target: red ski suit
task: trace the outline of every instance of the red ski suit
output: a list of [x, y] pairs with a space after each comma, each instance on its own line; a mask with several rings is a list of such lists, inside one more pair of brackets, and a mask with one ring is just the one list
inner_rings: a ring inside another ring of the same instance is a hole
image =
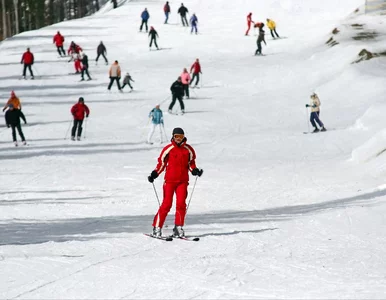
[[153, 227], [163, 227], [166, 218], [172, 206], [174, 193], [176, 193], [176, 203], [175, 226], [183, 226], [184, 224], [186, 209], [187, 188], [189, 183], [189, 172], [196, 168], [195, 161], [196, 155], [194, 150], [190, 145], [186, 144], [186, 137], [179, 146], [172, 138], [172, 143], [164, 147], [158, 159], [158, 163], [155, 170], [160, 175], [166, 168], [163, 189], [163, 201], [157, 213], [154, 218]]
[[192, 72], [195, 74], [201, 73], [201, 67], [199, 62], [195, 62], [192, 66], [191, 65], [190, 72], [194, 71]]
[[247, 16], [247, 25], [248, 27], [246, 31], [245, 35], [248, 35], [250, 28], [252, 23], [254, 23], [252, 20], [252, 13], [249, 13]]
[[79, 102], [72, 106], [71, 111], [72, 115], [73, 115], [75, 120], [83, 120], [86, 114], [86, 116], [88, 116], [90, 112], [88, 106], [83, 103], [82, 103]]
[[55, 43], [57, 47], [63, 46], [64, 38], [61, 34], [56, 34], [53, 38], [53, 42]]

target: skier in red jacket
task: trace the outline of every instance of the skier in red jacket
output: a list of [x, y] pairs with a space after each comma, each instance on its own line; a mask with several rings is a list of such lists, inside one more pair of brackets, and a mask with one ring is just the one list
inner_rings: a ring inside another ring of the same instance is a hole
[[190, 69], [190, 73], [194, 72], [193, 73], [193, 75], [191, 79], [190, 84], [190, 86], [195, 78], [196, 78], [196, 82], [194, 87], [192, 88], [196, 88], [198, 84], [200, 78], [199, 74], [202, 74], [201, 69], [200, 63], [198, 57], [195, 62], [193, 64]]
[[58, 52], [61, 57], [64, 56], [66, 56], [65, 51], [63, 47], [63, 43], [65, 39], [64, 38], [60, 33], [58, 30], [57, 33], [53, 38], [53, 43], [55, 43]]
[[24, 62], [23, 75], [24, 80], [26, 77], [26, 73], [27, 67], [29, 71], [31, 76], [31, 79], [34, 79], [34, 76], [31, 67], [33, 65], [34, 61], [34, 55], [30, 52], [30, 48], [27, 48], [27, 50], [23, 55], [21, 60], [21, 64], [23, 64]]
[[186, 208], [187, 189], [189, 181], [189, 170], [195, 176], [202, 176], [203, 170], [197, 168], [195, 163], [196, 155], [194, 149], [188, 144], [182, 128], [173, 128], [171, 143], [164, 147], [158, 159], [158, 164], [148, 177], [148, 181], [152, 183], [165, 169], [165, 174], [163, 188], [163, 201], [153, 221], [153, 236], [158, 237], [162, 237], [162, 228], [166, 218], [172, 206], [174, 192], [176, 195], [176, 203], [175, 226], [173, 230], [173, 236], [178, 237], [184, 237], [184, 232], [183, 228], [187, 206]]
[[84, 98], [80, 97], [77, 104], [73, 105], [71, 109], [71, 114], [73, 115], [74, 119], [74, 124], [72, 128], [72, 135], [71, 140], [75, 141], [75, 134], [77, 130], [77, 140], [80, 141], [80, 139], [82, 131], [82, 125], [85, 115], [87, 119], [88, 118], [90, 111], [88, 107], [84, 103]]
[[245, 34], [247, 36], [248, 34], [252, 23], [254, 23], [252, 20], [252, 13], [250, 12], [247, 16], [247, 25], [248, 27]]

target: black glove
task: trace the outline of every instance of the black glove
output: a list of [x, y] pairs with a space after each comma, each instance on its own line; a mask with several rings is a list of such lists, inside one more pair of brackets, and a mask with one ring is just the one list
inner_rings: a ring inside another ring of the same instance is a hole
[[310, 105], [308, 104], [306, 104], [305, 107], [310, 107]]
[[203, 170], [201, 169], [196, 168], [192, 170], [192, 175], [201, 177], [202, 173], [203, 175]]
[[86, 117], [87, 118], [90, 116], [87, 114]]
[[158, 173], [154, 170], [153, 170], [150, 175], [149, 177], [148, 175], [148, 180], [151, 184], [152, 183], [154, 182], [154, 178], [155, 180], [158, 176]]
[[23, 123], [26, 125], [27, 125], [27, 122]]
[[11, 125], [7, 124], [7, 128], [10, 128], [10, 126]]

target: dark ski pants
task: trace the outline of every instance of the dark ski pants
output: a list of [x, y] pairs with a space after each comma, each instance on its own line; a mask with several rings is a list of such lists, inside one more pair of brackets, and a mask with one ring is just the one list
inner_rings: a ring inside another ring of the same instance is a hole
[[61, 55], [65, 56], [66, 54], [64, 49], [63, 46], [57, 46], [57, 50], [60, 56], [63, 56]]
[[197, 35], [198, 30], [197, 29], [197, 25], [192, 25], [191, 30], [191, 34], [192, 34], [194, 30]]
[[23, 76], [26, 76], [26, 73], [27, 67], [29, 71], [31, 76], [34, 77], [31, 66], [33, 65], [31, 64], [24, 64], [23, 72]]
[[17, 141], [16, 136], [16, 128], [20, 136], [22, 141], [25, 141], [25, 139], [21, 126], [20, 122], [19, 124], [11, 124], [12, 134], [13, 141], [15, 142]]
[[[316, 128], [317, 128], [316, 123], [321, 127], [324, 127], [324, 125], [320, 119], [319, 120], [319, 116], [320, 112], [318, 111], [316, 112], [311, 112], [310, 119], [310, 121], [313, 127]], [[315, 120], [316, 122], [315, 124]]]
[[157, 49], [158, 49], [158, 44], [157, 46], [156, 38], [154, 38], [152, 37], [150, 41], [149, 47], [151, 48], [153, 42], [154, 40], [154, 43]]
[[123, 84], [121, 89], [123, 89], [127, 84], [132, 90], [133, 88], [130, 83], [130, 82], [126, 83]]
[[275, 38], [274, 34], [275, 32], [276, 37], [279, 38], [279, 36], [277, 32], [276, 33], [276, 28], [272, 29], [270, 31], [273, 38]]
[[88, 69], [87, 67], [83, 67], [82, 70], [81, 74], [81, 78], [84, 79], [84, 72], [88, 77], [90, 80], [91, 78], [89, 74]]
[[183, 17], [181, 14], [181, 19], [183, 27], [184, 26], [188, 26], [188, 22], [186, 16], [187, 15], [183, 15]]
[[189, 84], [183, 84], [184, 94], [187, 98], [191, 97], [189, 95]]
[[167, 24], [169, 16], [169, 12], [165, 12], [165, 20], [164, 24]]
[[76, 130], [77, 132], [77, 136], [80, 137], [82, 132], [82, 128], [83, 120], [78, 120], [74, 119], [74, 121], [71, 134], [73, 138], [74, 136], [75, 138]]
[[200, 78], [199, 73], [193, 73], [192, 79], [191, 79], [190, 83], [191, 85], [194, 80], [196, 77], [196, 81], [195, 85], [197, 86], [199, 82], [199, 76]]
[[182, 98], [183, 96], [173, 94], [172, 99], [172, 101], [170, 105], [169, 106], [169, 110], [172, 110], [174, 105], [176, 101], [177, 100], [178, 100], [180, 104], [181, 110], [184, 110], [184, 104]]
[[148, 31], [148, 29], [147, 20], [142, 20], [142, 22], [140, 26], [140, 31], [142, 31], [143, 25], [145, 25], [146, 31], [147, 33]]
[[117, 2], [117, 0], [112, 0], [111, 2], [113, 3], [113, 7], [114, 9], [118, 7]]
[[110, 90], [113, 84], [114, 80], [116, 81], [117, 85], [119, 90], [121, 90], [120, 82], [119, 81], [119, 77], [110, 77], [110, 82], [108, 86], [108, 90]]
[[104, 53], [98, 53], [96, 59], [96, 63], [101, 55], [102, 55], [106, 63], [108, 63], [108, 61]]
[[257, 49], [255, 53], [255, 55], [262, 54], [261, 50], [262, 51], [261, 41], [258, 40], [257, 43]]

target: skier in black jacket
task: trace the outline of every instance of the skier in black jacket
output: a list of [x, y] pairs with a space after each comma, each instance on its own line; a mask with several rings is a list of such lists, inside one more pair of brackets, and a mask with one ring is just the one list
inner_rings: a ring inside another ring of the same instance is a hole
[[178, 14], [180, 14], [183, 27], [184, 26], [189, 26], [188, 23], [186, 16], [187, 12], [188, 14], [188, 9], [185, 7], [183, 3], [181, 3], [181, 5], [179, 9], [178, 10]]
[[85, 80], [84, 79], [84, 74], [85, 72], [88, 77], [88, 80], [91, 80], [92, 79], [89, 74], [88, 69], [89, 65], [88, 64], [88, 57], [83, 51], [82, 64], [81, 81]]
[[157, 31], [153, 28], [155, 27], [151, 26], [150, 29], [148, 36], [151, 37], [149, 46], [149, 50], [151, 50], [152, 44], [154, 40], [155, 47], [156, 45], [157, 50], [159, 50], [156, 40], [158, 36], [159, 38]]
[[255, 51], [255, 55], [264, 55], [262, 54], [262, 50], [261, 43], [264, 42], [266, 46], [267, 45], [265, 39], [265, 31], [261, 28], [263, 27], [260, 27], [259, 32], [259, 34], [257, 40], [257, 50]]
[[105, 46], [102, 41], [101, 41], [97, 48], [97, 54], [96, 61], [97, 63], [100, 56], [101, 54], [105, 60], [106, 66], [108, 63], [108, 61], [105, 55], [107, 55], [107, 51]]
[[182, 114], [184, 114], [184, 104], [182, 98], [183, 100], [184, 92], [184, 88], [181, 79], [181, 77], [178, 77], [177, 81], [176, 81], [171, 85], [170, 89], [172, 93], [172, 101], [170, 105], [169, 104], [168, 112], [171, 113], [174, 105], [177, 99], [179, 99], [178, 100], [180, 104]]
[[26, 118], [25, 117], [22, 111], [18, 109], [15, 109], [13, 105], [9, 103], [9, 108], [6, 112], [5, 114], [5, 118], [6, 124], [8, 128], [12, 127], [12, 136], [15, 146], [19, 146], [18, 145], [16, 137], [16, 128], [21, 138], [24, 145], [26, 145], [26, 143], [24, 135], [21, 126], [20, 119], [21, 117], [25, 124], [27, 124]]

